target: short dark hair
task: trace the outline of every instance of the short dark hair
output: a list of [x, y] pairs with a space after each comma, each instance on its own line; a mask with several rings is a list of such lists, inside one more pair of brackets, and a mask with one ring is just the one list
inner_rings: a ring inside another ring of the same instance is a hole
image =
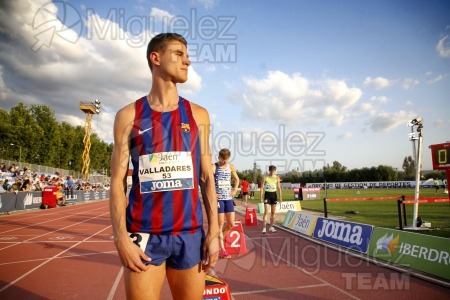
[[276, 166], [272, 165], [269, 166], [269, 171], [271, 171], [276, 170]]
[[153, 52], [163, 52], [166, 50], [167, 46], [166, 42], [169, 41], [173, 40], [178, 41], [187, 46], [187, 42], [185, 38], [179, 34], [175, 33], [160, 33], [152, 38], [148, 44], [147, 50], [146, 54], [148, 63], [151, 71], [152, 69], [152, 64], [150, 58], [150, 54]]
[[223, 159], [229, 159], [231, 155], [230, 150], [225, 148], [223, 150], [222, 148], [219, 152], [219, 157]]

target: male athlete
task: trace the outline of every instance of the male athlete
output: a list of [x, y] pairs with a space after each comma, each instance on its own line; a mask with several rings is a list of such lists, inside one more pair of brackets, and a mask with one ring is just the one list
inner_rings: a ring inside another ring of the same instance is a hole
[[[124, 271], [126, 294], [128, 299], [159, 299], [163, 282], [167, 278], [174, 299], [202, 299], [205, 281], [205, 273], [217, 263], [219, 249], [218, 240], [219, 234], [217, 208], [209, 142], [210, 116], [205, 109], [179, 96], [176, 84], [187, 82], [189, 62], [187, 51], [187, 42], [182, 36], [174, 33], [164, 33], [156, 36], [150, 41], [147, 50], [147, 59], [152, 75], [152, 88], [148, 94], [119, 110], [116, 116], [114, 126], [114, 146], [111, 162], [111, 186], [110, 209], [114, 240]], [[126, 196], [126, 181], [130, 156], [133, 167], [132, 182], [128, 202]], [[200, 190], [208, 221], [208, 234], [204, 236]]]

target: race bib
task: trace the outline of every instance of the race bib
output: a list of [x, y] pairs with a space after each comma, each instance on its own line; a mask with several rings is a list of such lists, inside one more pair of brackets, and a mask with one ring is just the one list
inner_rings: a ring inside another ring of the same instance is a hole
[[218, 180], [218, 187], [222, 189], [230, 189], [231, 185], [230, 187], [230, 181], [228, 180]]
[[275, 190], [276, 189], [276, 185], [272, 184], [266, 184], [265, 186], [265, 190]]
[[129, 233], [128, 231], [128, 234], [132, 242], [135, 244], [145, 253], [145, 251], [150, 235], [151, 234], [145, 233]]
[[170, 191], [188, 189], [194, 189], [193, 166], [191, 152], [187, 151], [182, 152], [162, 152], [139, 156], [139, 176], [141, 193], [148, 193], [166, 191]]

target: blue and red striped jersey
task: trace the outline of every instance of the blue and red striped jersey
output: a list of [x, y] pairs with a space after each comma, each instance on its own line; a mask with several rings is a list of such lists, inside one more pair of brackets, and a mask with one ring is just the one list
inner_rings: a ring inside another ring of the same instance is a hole
[[194, 119], [189, 101], [179, 96], [178, 109], [168, 112], [159, 112], [152, 110], [146, 96], [135, 101], [135, 118], [130, 136], [130, 154], [133, 167], [132, 184], [129, 195], [129, 201], [126, 212], [127, 228], [128, 232], [140, 232], [158, 235], [177, 235], [183, 233], [193, 233], [202, 227], [203, 221], [202, 210], [198, 188], [200, 176], [200, 144], [197, 124]]

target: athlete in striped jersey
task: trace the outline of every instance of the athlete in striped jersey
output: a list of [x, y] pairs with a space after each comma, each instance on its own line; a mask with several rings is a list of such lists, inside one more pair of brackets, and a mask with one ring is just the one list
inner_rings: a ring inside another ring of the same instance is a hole
[[[228, 162], [231, 154], [228, 149], [221, 149], [219, 152], [218, 161], [213, 166], [214, 177], [218, 202], [219, 224], [219, 241], [220, 245], [219, 258], [231, 258], [231, 255], [226, 251], [225, 246], [224, 239], [234, 226], [234, 205], [233, 200], [239, 185], [239, 178], [236, 172], [234, 165]], [[226, 226], [225, 223], [225, 218], [226, 220]]]
[[[125, 268], [124, 275], [127, 299], [159, 299], [163, 283], [166, 276], [174, 299], [202, 299], [206, 272], [216, 264], [219, 251], [218, 239], [219, 233], [217, 210], [213, 175], [211, 171], [211, 159], [209, 141], [209, 114], [205, 109], [179, 96], [175, 85], [186, 81], [190, 62], [187, 54], [186, 41], [182, 36], [172, 33], [166, 33], [155, 36], [150, 42], [147, 49], [147, 58], [152, 74], [152, 87], [149, 94], [126, 106], [117, 113], [114, 126], [114, 146], [111, 162], [111, 184], [110, 211], [115, 244], [122, 263]], [[128, 202], [126, 196], [126, 180], [130, 156], [133, 167], [132, 182]], [[208, 221], [208, 232], [205, 236], [202, 226], [203, 221], [199, 185]]]

